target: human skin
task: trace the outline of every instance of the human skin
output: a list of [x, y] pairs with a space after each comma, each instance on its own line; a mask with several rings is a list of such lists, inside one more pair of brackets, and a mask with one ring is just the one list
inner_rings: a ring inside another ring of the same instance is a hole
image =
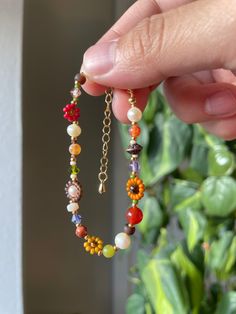
[[83, 87], [90, 95], [101, 95], [108, 85], [114, 88], [113, 111], [118, 120], [128, 123], [126, 115], [129, 106], [127, 100], [127, 89], [134, 89], [137, 100], [137, 104], [143, 111], [151, 90], [163, 82], [166, 96], [174, 113], [182, 120], [187, 123], [199, 123], [210, 132], [227, 140], [236, 139], [236, 8], [236, 0], [137, 0], [97, 43], [86, 51], [81, 70], [88, 76], [88, 81]]

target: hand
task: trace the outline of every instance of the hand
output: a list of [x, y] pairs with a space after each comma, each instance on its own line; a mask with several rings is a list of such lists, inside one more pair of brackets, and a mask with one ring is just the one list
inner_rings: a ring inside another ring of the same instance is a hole
[[100, 40], [97, 44], [89, 48], [85, 54], [82, 69], [90, 80], [84, 87], [87, 92], [93, 95], [98, 95], [104, 92], [105, 86], [110, 86], [114, 88], [113, 110], [116, 117], [123, 122], [127, 122], [126, 114], [128, 107], [126, 89], [136, 89], [137, 102], [140, 109], [144, 108], [150, 91], [164, 80], [164, 89], [172, 109], [179, 118], [187, 123], [200, 123], [210, 132], [225, 139], [231, 139], [236, 138], [236, 75], [236, 13], [236, 5], [235, 0], [200, 0], [196, 1], [184, 0], [138, 0]]

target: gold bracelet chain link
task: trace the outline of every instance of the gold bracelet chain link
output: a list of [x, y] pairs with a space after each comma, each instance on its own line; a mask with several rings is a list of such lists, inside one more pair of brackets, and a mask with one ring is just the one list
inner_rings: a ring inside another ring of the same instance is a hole
[[106, 94], [105, 100], [106, 106], [104, 113], [105, 116], [103, 121], [103, 125], [102, 134], [103, 132], [102, 141], [103, 144], [102, 149], [102, 157], [100, 160], [100, 171], [98, 175], [98, 178], [100, 182], [99, 188], [98, 190], [101, 195], [105, 192], [106, 192], [105, 185], [106, 180], [107, 182], [108, 176], [107, 172], [108, 168], [108, 156], [109, 147], [108, 145], [110, 141], [111, 125], [111, 109], [110, 107], [112, 103], [112, 90], [110, 89], [105, 92]]

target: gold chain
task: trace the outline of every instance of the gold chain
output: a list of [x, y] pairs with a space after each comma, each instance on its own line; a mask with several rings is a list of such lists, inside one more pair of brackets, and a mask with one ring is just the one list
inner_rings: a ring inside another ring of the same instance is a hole
[[105, 100], [106, 106], [104, 113], [105, 116], [103, 121], [103, 125], [102, 134], [103, 132], [102, 141], [103, 144], [102, 149], [102, 157], [100, 160], [100, 171], [98, 175], [98, 178], [100, 182], [99, 188], [98, 190], [101, 195], [105, 192], [106, 192], [105, 185], [106, 180], [107, 182], [108, 176], [107, 172], [108, 168], [108, 156], [107, 158], [108, 152], [108, 148], [109, 150], [108, 143], [110, 142], [111, 124], [111, 111], [110, 106], [112, 102], [112, 90], [110, 89], [105, 92], [106, 94]]

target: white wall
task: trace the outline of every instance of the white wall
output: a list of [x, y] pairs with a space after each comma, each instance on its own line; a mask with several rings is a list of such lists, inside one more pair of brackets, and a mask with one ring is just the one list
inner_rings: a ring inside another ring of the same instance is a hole
[[21, 193], [22, 167], [21, 151], [22, 136], [21, 127], [21, 78], [22, 36], [22, 0], [1, 0], [0, 3], [0, 314], [22, 314], [21, 271], [21, 206], [22, 200]]

